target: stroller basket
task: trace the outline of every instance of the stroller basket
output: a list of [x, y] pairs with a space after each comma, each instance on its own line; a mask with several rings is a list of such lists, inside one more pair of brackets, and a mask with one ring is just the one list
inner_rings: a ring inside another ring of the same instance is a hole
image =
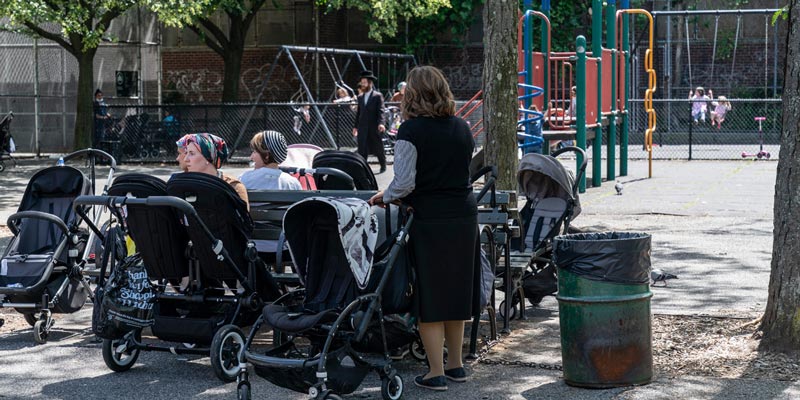
[[[249, 351], [245, 352], [246, 359], [253, 364], [256, 374], [279, 386], [299, 392], [306, 392], [317, 383], [319, 356], [310, 359], [296, 348], [293, 342], [288, 342], [269, 350], [263, 355], [256, 354]], [[335, 392], [341, 394], [349, 394], [355, 391], [371, 369], [369, 365], [355, 356], [349, 355], [346, 346], [329, 353], [326, 363], [326, 370], [328, 374], [326, 386]]]

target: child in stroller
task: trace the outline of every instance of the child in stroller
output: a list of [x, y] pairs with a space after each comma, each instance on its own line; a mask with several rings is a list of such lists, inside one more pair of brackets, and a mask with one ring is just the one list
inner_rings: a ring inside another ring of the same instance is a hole
[[[376, 371], [382, 379], [381, 393], [384, 399], [399, 399], [403, 394], [403, 380], [390, 365], [389, 350], [411, 344], [417, 336], [404, 323], [383, 314], [399, 312], [397, 303], [387, 299], [397, 299], [395, 286], [402, 271], [397, 262], [406, 243], [407, 233], [413, 218], [408, 209], [406, 223], [390, 237], [392, 241], [373, 257], [372, 251], [378, 232], [377, 220], [365, 202], [357, 199], [336, 199], [318, 197], [295, 203], [285, 214], [284, 227], [294, 263], [305, 286], [304, 290], [291, 291], [266, 307], [248, 336], [241, 362], [253, 365], [255, 373], [277, 385], [308, 394], [315, 399], [332, 399], [356, 390], [369, 371]], [[266, 324], [273, 328], [274, 346], [264, 353], [252, 348], [254, 338], [259, 328]], [[251, 398], [248, 369], [243, 369], [239, 377], [238, 394], [242, 400]], [[378, 269], [376, 263], [379, 259], [389, 260]], [[383, 358], [368, 357], [368, 353], [382, 354]]]
[[[533, 153], [525, 155], [521, 161], [518, 172], [518, 181], [520, 190], [526, 198], [526, 202], [520, 213], [523, 234], [519, 248], [520, 252], [514, 256], [529, 258], [523, 276], [511, 277], [515, 282], [512, 303], [508, 306], [511, 318], [524, 311], [524, 299], [528, 299], [534, 305], [538, 304], [545, 296], [556, 292], [556, 268], [551, 264], [552, 238], [561, 233], [567, 234], [570, 229], [570, 223], [581, 211], [578, 193], [578, 183], [585, 170], [587, 163], [584, 151], [578, 147], [568, 146], [555, 151], [551, 156]], [[556, 158], [565, 153], [574, 153], [579, 160], [583, 160], [578, 167], [577, 177]], [[500, 306], [500, 314], [506, 316], [506, 305], [504, 301]]]
[[[52, 314], [57, 313], [69, 314], [80, 310], [91, 293], [85, 269], [96, 238], [94, 232], [88, 233], [80, 227], [80, 217], [88, 219], [90, 210], [97, 223], [101, 214], [86, 207], [73, 207], [77, 196], [94, 194], [95, 158], [99, 156], [110, 161], [110, 167], [107, 182], [112, 181], [116, 164], [112, 156], [93, 148], [72, 153], [61, 158], [57, 166], [47, 168], [38, 172], [30, 179], [17, 212], [8, 217], [8, 226], [14, 236], [7, 247], [0, 266], [0, 307], [10, 307], [23, 314], [25, 319], [33, 328], [34, 341], [41, 344], [46, 342], [54, 322]], [[92, 179], [88, 178], [83, 172], [64, 163], [83, 156], [89, 157]]]

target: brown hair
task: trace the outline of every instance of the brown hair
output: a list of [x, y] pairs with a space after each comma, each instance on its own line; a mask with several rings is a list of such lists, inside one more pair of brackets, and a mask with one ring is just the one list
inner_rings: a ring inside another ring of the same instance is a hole
[[446, 78], [438, 68], [431, 66], [419, 66], [412, 69], [409, 73], [406, 80], [407, 84], [404, 97], [401, 104], [404, 119], [408, 119], [421, 116], [434, 117], [447, 117], [455, 115], [455, 101]]
[[265, 165], [276, 162], [273, 157], [271, 153], [264, 143], [264, 132], [257, 132], [250, 141], [249, 145], [252, 150], [258, 153], [261, 157]]

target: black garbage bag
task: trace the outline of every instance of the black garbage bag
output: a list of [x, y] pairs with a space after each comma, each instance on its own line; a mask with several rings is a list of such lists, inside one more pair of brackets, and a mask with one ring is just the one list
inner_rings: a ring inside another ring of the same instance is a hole
[[557, 236], [554, 240], [553, 262], [559, 268], [567, 270], [586, 279], [623, 284], [649, 284], [649, 275], [651, 264], [651, 237], [648, 233], [625, 232], [600, 232], [598, 233], [586, 233]]

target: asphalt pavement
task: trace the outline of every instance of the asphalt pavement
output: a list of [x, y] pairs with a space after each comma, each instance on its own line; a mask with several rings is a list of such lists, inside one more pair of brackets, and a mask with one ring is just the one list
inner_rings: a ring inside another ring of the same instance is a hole
[[[653, 287], [652, 309], [654, 313], [753, 317], [763, 311], [766, 300], [772, 247], [774, 189], [777, 161], [655, 161], [652, 178], [647, 178], [647, 162], [631, 162], [629, 175], [618, 179], [624, 186], [622, 195], [617, 195], [610, 181], [581, 195], [583, 211], [573, 224], [584, 229], [608, 231], [638, 231], [652, 234], [652, 266], [679, 275], [665, 287]], [[235, 384], [223, 384], [215, 378], [206, 357], [178, 357], [168, 353], [142, 353], [136, 366], [126, 373], [112, 373], [103, 363], [99, 345], [89, 333], [91, 306], [75, 314], [57, 317], [56, 327], [48, 344], [34, 346], [29, 328], [11, 332], [0, 327], [0, 398], [89, 399], [112, 399], [235, 398]], [[424, 372], [425, 366], [408, 358], [397, 366], [406, 383], [406, 398], [513, 399], [800, 399], [799, 383], [783, 381], [694, 377], [667, 378], [656, 373], [653, 384], [597, 391], [567, 387], [558, 371], [539, 368], [477, 364], [469, 366], [472, 376], [467, 384], [450, 384], [450, 390], [443, 394], [427, 392], [413, 386], [413, 376]], [[43, 163], [27, 161], [0, 174], [0, 225], [16, 209], [28, 179]], [[255, 398], [300, 399], [306, 396], [281, 389], [257, 377], [253, 379]], [[560, 364], [559, 342], [551, 337], [529, 353], [544, 365]], [[557, 302], [548, 297], [539, 308], [529, 310], [545, 324], [558, 324]], [[125, 166], [117, 172], [147, 172], [166, 179], [176, 168], [171, 165]], [[379, 381], [372, 375], [351, 398], [380, 399]], [[378, 176], [379, 185], [384, 188], [391, 179], [391, 171]], [[247, 168], [225, 168], [226, 172], [236, 176]], [[526, 325], [527, 335], [537, 335], [536, 325]], [[8, 238], [0, 238], [0, 248], [4, 248]]]

